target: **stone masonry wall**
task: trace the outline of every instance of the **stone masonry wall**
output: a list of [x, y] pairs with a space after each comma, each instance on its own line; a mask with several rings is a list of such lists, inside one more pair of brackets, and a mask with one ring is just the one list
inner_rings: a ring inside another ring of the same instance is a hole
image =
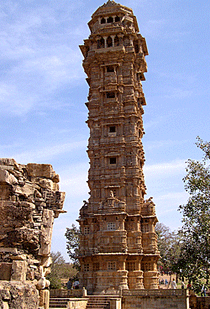
[[122, 309], [138, 308], [143, 309], [155, 309], [159, 308], [164, 309], [189, 309], [189, 296], [187, 290], [176, 290], [172, 289], [166, 290], [161, 289], [159, 290], [141, 290], [137, 291], [133, 290], [127, 291], [123, 291], [122, 305]]
[[[49, 282], [44, 278], [50, 271], [51, 258], [50, 255], [52, 234], [54, 219], [65, 211], [62, 210], [65, 196], [65, 193], [59, 191], [59, 177], [55, 172], [50, 164], [34, 164], [30, 163], [26, 165], [19, 164], [13, 159], [0, 159], [0, 220], [1, 224], [0, 231], [0, 278], [1, 282], [0, 291], [0, 309], [3, 301], [2, 290], [6, 289], [2, 285], [4, 281], [10, 281], [13, 286], [17, 283], [17, 287], [21, 283], [21, 289], [25, 282], [27, 291], [27, 284], [31, 283], [39, 292], [49, 286]], [[26, 308], [37, 308], [36, 303], [34, 300], [35, 294], [31, 298], [33, 304]], [[15, 309], [17, 307], [13, 304], [11, 308]], [[7, 290], [9, 283], [5, 283]], [[42, 292], [41, 295], [46, 294]]]

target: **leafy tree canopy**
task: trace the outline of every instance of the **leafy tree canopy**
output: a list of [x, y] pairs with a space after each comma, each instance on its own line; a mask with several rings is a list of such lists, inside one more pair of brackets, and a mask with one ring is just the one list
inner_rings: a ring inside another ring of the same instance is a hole
[[156, 231], [158, 238], [157, 240], [160, 253], [160, 259], [158, 263], [160, 268], [164, 269], [162, 270], [172, 271], [174, 270], [174, 266], [176, 263], [178, 259], [180, 252], [180, 239], [179, 235], [175, 231], [171, 231], [169, 227], [166, 226], [162, 223], [157, 223], [156, 226]]
[[57, 253], [51, 252], [52, 263], [51, 266], [51, 273], [47, 275], [47, 279], [50, 280], [50, 288], [53, 289], [60, 289], [62, 286], [62, 279], [67, 279], [71, 278], [73, 279], [76, 275], [77, 271], [74, 269], [72, 264], [68, 263], [67, 264], [65, 260], [63, 257], [60, 252], [55, 252]]
[[79, 247], [79, 242], [80, 230], [81, 229], [77, 228], [73, 223], [71, 228], [66, 228], [66, 231], [65, 236], [67, 240], [66, 242], [66, 246], [67, 252], [70, 258], [70, 259], [73, 263], [74, 269], [75, 267], [78, 271], [79, 269], [79, 263], [78, 259]]
[[203, 279], [205, 279], [208, 285], [210, 270], [210, 143], [204, 141], [198, 137], [196, 144], [204, 153], [202, 160], [198, 161], [189, 159], [187, 162], [186, 175], [183, 179], [186, 191], [189, 193], [189, 198], [187, 204], [179, 206], [179, 210], [184, 215], [182, 220], [183, 224], [182, 228], [179, 232], [182, 240], [181, 254], [177, 263], [177, 269], [181, 270], [182, 274], [192, 282], [195, 289], [197, 292], [199, 289]]

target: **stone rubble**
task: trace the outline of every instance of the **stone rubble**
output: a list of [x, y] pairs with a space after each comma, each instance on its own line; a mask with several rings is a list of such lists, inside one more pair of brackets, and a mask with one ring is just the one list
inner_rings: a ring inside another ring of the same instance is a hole
[[[4, 158], [0, 160], [0, 220], [1, 224], [0, 233], [0, 281], [0, 300], [1, 308], [7, 308], [2, 302], [6, 302], [9, 307], [14, 309], [27, 308], [38, 308], [38, 301], [35, 301], [39, 294], [39, 301], [41, 304], [48, 291], [43, 293], [43, 290], [49, 287], [49, 281], [45, 279], [46, 275], [50, 272], [51, 259], [50, 255], [52, 234], [54, 219], [58, 217], [60, 213], [64, 213], [63, 206], [65, 197], [65, 193], [59, 191], [59, 177], [55, 172], [50, 164], [38, 164], [30, 163], [26, 165], [19, 164], [13, 159]], [[16, 293], [17, 289], [20, 296], [27, 305], [20, 307], [17, 302], [10, 302], [14, 298], [13, 291]], [[32, 287], [30, 293], [27, 292], [29, 285]], [[31, 298], [31, 305], [28, 303]], [[4, 292], [9, 290], [11, 292]]]

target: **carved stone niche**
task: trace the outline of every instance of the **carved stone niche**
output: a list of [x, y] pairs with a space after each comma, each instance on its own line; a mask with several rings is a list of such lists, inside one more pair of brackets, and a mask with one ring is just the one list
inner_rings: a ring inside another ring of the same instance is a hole
[[[0, 231], [0, 278], [1, 282], [0, 291], [0, 304], [3, 304], [3, 308], [10, 308], [17, 309], [22, 308], [19, 303], [27, 304], [25, 308], [38, 308], [38, 304], [42, 304], [48, 292], [40, 292], [49, 288], [49, 281], [44, 278], [50, 271], [51, 258], [50, 256], [52, 233], [54, 220], [60, 213], [64, 213], [63, 208], [65, 193], [59, 191], [59, 177], [54, 171], [50, 164], [36, 164], [30, 163], [26, 165], [19, 164], [13, 159], [5, 159], [0, 159], [0, 220], [1, 224]], [[18, 303], [12, 302], [17, 292], [17, 286], [21, 286], [21, 297]], [[3, 293], [1, 289], [8, 291], [8, 297]], [[29, 293], [29, 287], [32, 291]], [[47, 303], [44, 308], [48, 306]]]

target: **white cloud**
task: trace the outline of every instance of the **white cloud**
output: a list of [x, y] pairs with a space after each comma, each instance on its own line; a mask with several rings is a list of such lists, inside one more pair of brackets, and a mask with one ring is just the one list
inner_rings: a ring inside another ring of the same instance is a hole
[[[184, 141], [182, 140], [160, 140], [156, 141], [153, 141], [147, 142], [143, 145], [145, 145], [145, 149], [147, 149], [147, 151], [151, 151], [152, 150], [161, 148], [165, 147], [169, 148], [170, 147], [182, 145], [187, 143], [189, 141], [185, 140]], [[155, 122], [154, 123], [155, 125]], [[152, 126], [152, 123], [151, 124]]]
[[188, 196], [187, 192], [183, 191], [184, 192], [173, 192], [162, 195], [161, 195], [155, 199], [158, 201], [164, 201], [166, 202], [170, 200], [176, 201], [186, 199], [188, 198]]
[[78, 149], [82, 148], [86, 148], [87, 141], [86, 140], [84, 141], [72, 142], [60, 144], [58, 144], [44, 148], [38, 149], [36, 147], [34, 148], [29, 151], [27, 151], [14, 155], [15, 160], [18, 162], [35, 162], [43, 160], [51, 160], [49, 159], [55, 156], [58, 156], [64, 153], [66, 154], [72, 151], [78, 150]]
[[184, 173], [183, 172], [185, 169], [185, 161], [183, 160], [174, 160], [170, 162], [165, 162], [157, 164], [149, 165], [145, 165], [144, 170], [145, 175], [148, 177], [154, 177], [154, 175], [157, 175], [158, 177], [163, 176], [165, 176], [164, 177], [168, 175], [171, 177], [180, 173]]
[[[45, 7], [44, 3], [40, 3], [40, 6], [34, 7], [33, 2], [28, 6], [22, 7], [20, 3], [13, 8], [9, 4], [1, 5], [2, 11], [5, 12], [0, 23], [2, 30], [0, 32], [0, 62], [3, 74], [0, 73], [1, 114], [6, 113], [13, 115], [21, 116], [36, 108], [44, 108], [49, 104], [53, 105], [55, 92], [76, 84], [80, 80], [84, 79], [84, 74], [81, 67], [82, 55], [80, 54], [78, 46], [80, 38], [82, 44], [84, 28], [79, 25], [77, 27], [74, 22], [73, 17], [69, 12], [73, 9], [78, 8], [78, 3], [74, 5], [60, 6], [53, 2], [51, 7]], [[57, 9], [63, 11], [64, 19], [61, 19]], [[58, 104], [62, 104], [61, 100]]]
[[170, 192], [166, 194], [158, 196], [155, 198], [155, 202], [157, 206], [158, 215], [161, 216], [168, 213], [173, 213], [178, 211], [178, 206], [186, 203], [189, 196], [187, 193], [188, 192], [182, 191], [184, 192]]

